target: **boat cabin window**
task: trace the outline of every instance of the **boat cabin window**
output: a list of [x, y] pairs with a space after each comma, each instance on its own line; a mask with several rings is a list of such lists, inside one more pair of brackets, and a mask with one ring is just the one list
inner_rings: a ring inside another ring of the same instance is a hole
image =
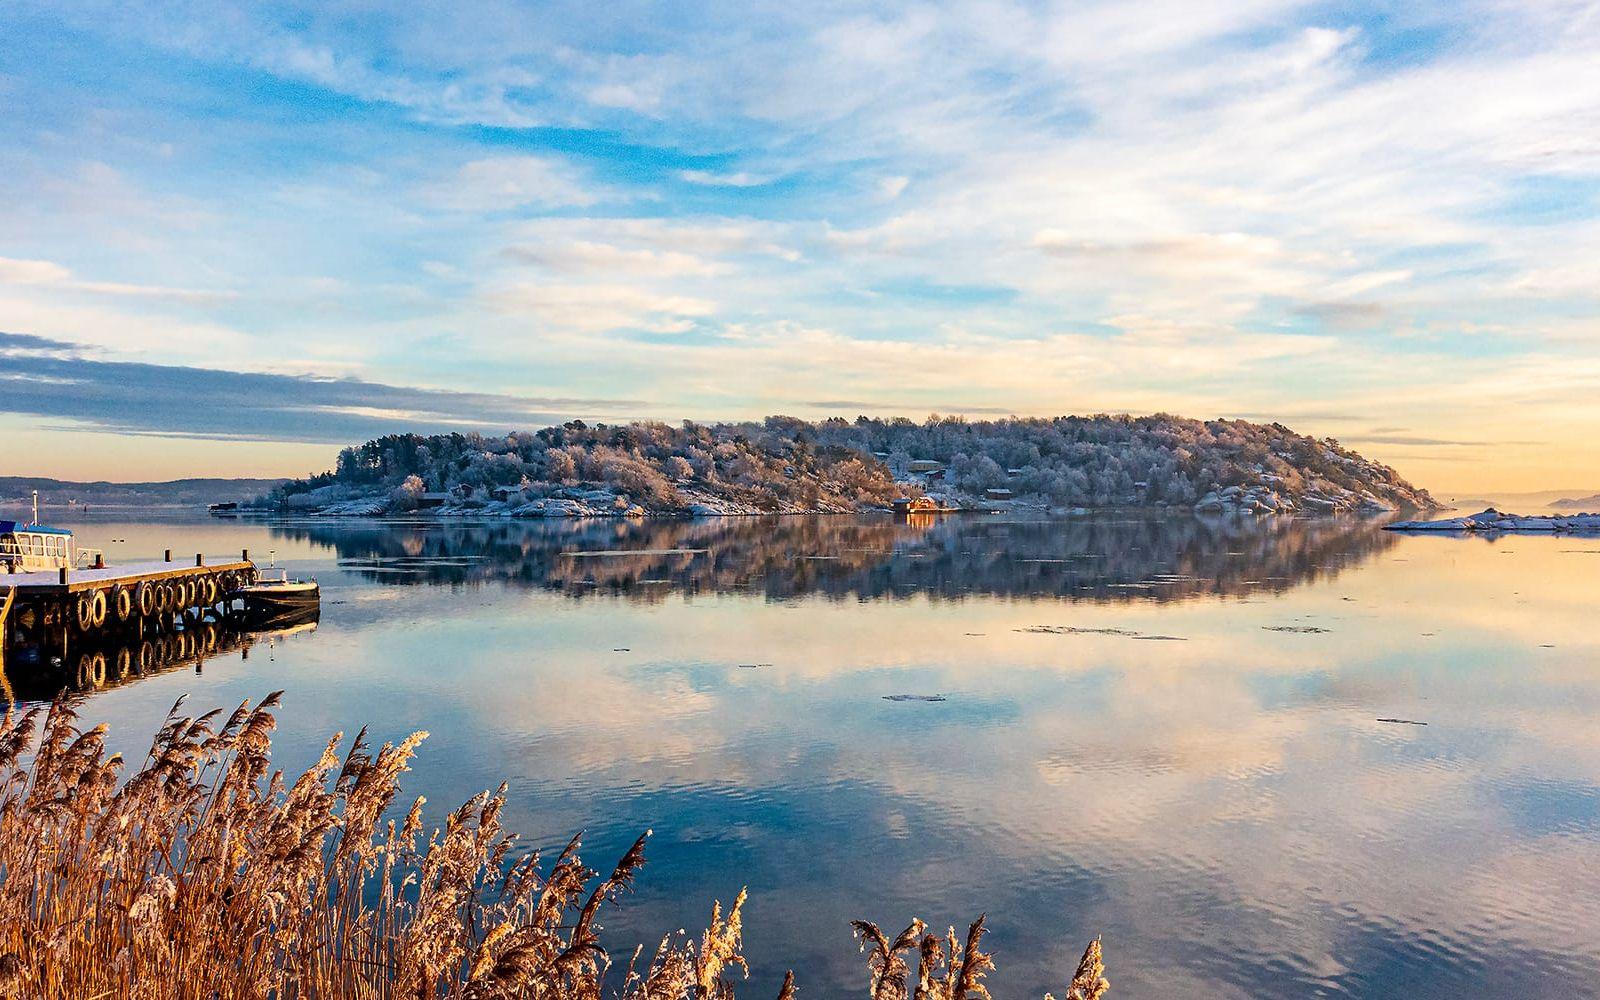
[[50, 565], [64, 564], [71, 556], [70, 537], [65, 535], [47, 534], [25, 531], [16, 531], [0, 536], [0, 556], [5, 556], [13, 567], [18, 565], [27, 566], [31, 563], [37, 566], [37, 561], [48, 561]]

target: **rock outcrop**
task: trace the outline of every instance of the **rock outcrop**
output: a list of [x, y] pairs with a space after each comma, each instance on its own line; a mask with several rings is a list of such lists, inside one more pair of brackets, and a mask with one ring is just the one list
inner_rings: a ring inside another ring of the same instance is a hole
[[1317, 480], [1298, 490], [1292, 489], [1283, 478], [1265, 472], [1258, 467], [1254, 481], [1246, 485], [1231, 485], [1222, 489], [1210, 491], [1193, 506], [1198, 513], [1227, 513], [1260, 515], [1300, 513], [1323, 514], [1346, 513], [1386, 513], [1401, 510], [1435, 510], [1439, 507], [1428, 494], [1405, 483], [1380, 481], [1372, 488], [1356, 490]]

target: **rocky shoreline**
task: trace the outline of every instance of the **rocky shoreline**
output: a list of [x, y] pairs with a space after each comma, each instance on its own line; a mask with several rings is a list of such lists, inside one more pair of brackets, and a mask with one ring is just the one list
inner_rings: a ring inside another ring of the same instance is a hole
[[457, 496], [428, 507], [407, 509], [385, 494], [271, 508], [243, 508], [241, 514], [292, 514], [312, 516], [371, 517], [423, 514], [444, 517], [581, 518], [672, 516], [676, 517], [751, 516], [769, 514], [843, 514], [888, 509], [873, 505], [846, 505], [825, 502], [808, 506], [780, 501], [763, 505], [698, 491], [680, 490], [682, 504], [669, 508], [648, 507], [633, 501], [625, 493], [605, 488], [570, 487], [556, 490], [547, 496], [513, 495], [504, 499], [482, 500]]
[[[456, 497], [422, 508], [399, 505], [390, 494], [375, 494], [276, 506], [243, 506], [226, 513], [247, 516], [496, 518], [537, 519], [742, 517], [746, 516], [890, 513], [894, 508], [877, 503], [843, 504], [754, 503], [701, 491], [681, 490], [682, 504], [666, 507], [638, 504], [623, 493], [605, 488], [569, 487], [538, 497], [519, 495], [493, 500]], [[1084, 516], [1103, 510], [1148, 510], [1227, 516], [1370, 514], [1392, 513], [1401, 508], [1367, 493], [1317, 493], [1296, 497], [1261, 488], [1232, 487], [1209, 494], [1195, 505], [1114, 505], [1106, 507], [1059, 506], [1034, 498], [999, 500], [947, 494], [938, 497], [940, 513], [995, 513], [1010, 512], [1054, 516]]]
[[1338, 488], [1306, 491], [1297, 497], [1276, 487], [1283, 482], [1275, 477], [1264, 476], [1261, 483], [1248, 487], [1230, 486], [1218, 491], [1210, 491], [1193, 506], [1196, 512], [1271, 514], [1302, 512], [1309, 513], [1386, 513], [1406, 509], [1420, 510], [1437, 509], [1419, 497], [1407, 497], [1385, 500], [1366, 490], [1356, 491]]
[[1566, 515], [1515, 515], [1489, 508], [1477, 514], [1434, 520], [1417, 520], [1396, 522], [1385, 526], [1385, 530], [1405, 532], [1483, 533], [1600, 534], [1600, 513], [1577, 513]]

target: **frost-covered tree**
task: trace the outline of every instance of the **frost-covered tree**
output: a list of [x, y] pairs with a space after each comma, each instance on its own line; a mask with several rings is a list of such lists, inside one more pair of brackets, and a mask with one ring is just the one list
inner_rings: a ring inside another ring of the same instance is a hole
[[391, 494], [392, 509], [400, 511], [410, 511], [416, 509], [419, 499], [426, 491], [426, 487], [421, 477], [415, 474], [408, 474], [401, 483], [394, 488]]

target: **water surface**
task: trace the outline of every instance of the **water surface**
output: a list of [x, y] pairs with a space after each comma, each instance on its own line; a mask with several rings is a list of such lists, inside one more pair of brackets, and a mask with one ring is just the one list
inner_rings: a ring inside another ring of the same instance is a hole
[[[287, 689], [277, 742], [281, 765], [307, 766], [330, 732], [368, 726], [382, 740], [431, 730], [405, 787], [442, 811], [505, 778], [512, 784], [508, 823], [535, 845], [556, 845], [585, 828], [588, 862], [605, 866], [645, 827], [655, 830], [640, 887], [606, 923], [614, 946], [704, 924], [712, 901], [751, 888], [746, 920], [751, 996], [773, 995], [786, 967], [814, 997], [859, 995], [866, 973], [848, 933], [850, 917], [901, 927], [914, 914], [939, 927], [989, 913], [997, 997], [1059, 996], [1085, 940], [1102, 933], [1117, 996], [1596, 996], [1600, 973], [1600, 539], [1396, 537], [1367, 522], [1112, 517], [1036, 522], [983, 516], [898, 525], [886, 519], [809, 518], [567, 523], [90, 521], [74, 527], [112, 560], [202, 550], [220, 556], [246, 547], [323, 583], [324, 611], [315, 632], [220, 641], [215, 654], [106, 680], [84, 709], [136, 750], [179, 694], [198, 710]], [[41, 696], [50, 683], [11, 667], [18, 696]]]

